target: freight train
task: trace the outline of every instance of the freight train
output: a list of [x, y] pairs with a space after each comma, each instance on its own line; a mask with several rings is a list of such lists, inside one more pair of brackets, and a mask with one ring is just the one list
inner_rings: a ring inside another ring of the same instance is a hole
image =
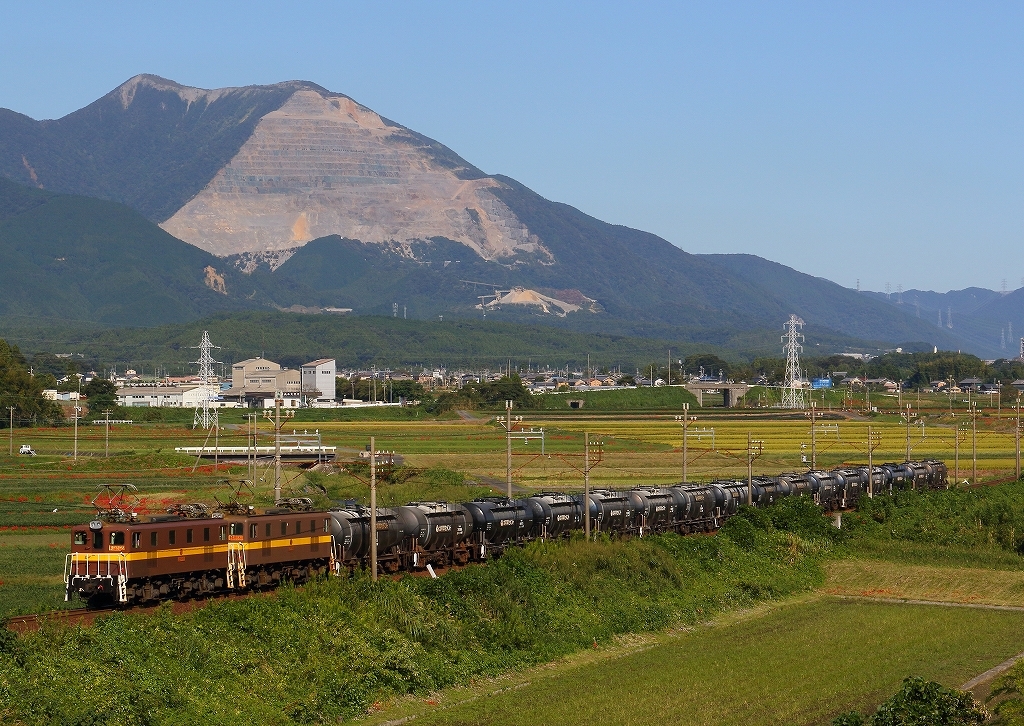
[[[638, 487], [627, 491], [593, 490], [584, 504], [584, 495], [545, 491], [522, 499], [484, 498], [462, 503], [418, 502], [377, 510], [377, 566], [380, 574], [418, 571], [484, 561], [531, 540], [557, 540], [583, 528], [587, 505], [593, 532], [626, 537], [671, 532], [683, 534], [715, 531], [744, 504], [762, 508], [788, 496], [808, 496], [827, 513], [852, 508], [865, 494], [887, 494], [902, 488], [946, 488], [947, 467], [939, 460], [865, 466], [754, 478], [751, 483], [723, 479], [709, 483]], [[126, 606], [272, 588], [286, 580], [298, 584], [330, 573], [342, 576], [370, 566], [370, 509], [353, 504], [315, 512], [309, 500], [292, 500], [292, 507], [277, 507], [258, 513], [255, 508], [237, 505], [212, 513], [202, 505], [180, 507], [170, 514], [142, 519], [121, 509], [108, 509], [95, 519], [72, 530], [72, 548], [65, 565], [66, 600], [77, 594], [93, 605]]]

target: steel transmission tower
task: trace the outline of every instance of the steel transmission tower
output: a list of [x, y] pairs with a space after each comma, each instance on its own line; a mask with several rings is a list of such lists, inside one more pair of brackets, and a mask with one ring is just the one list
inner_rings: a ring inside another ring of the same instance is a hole
[[200, 381], [201, 393], [195, 410], [194, 423], [194, 428], [208, 429], [218, 425], [218, 410], [210, 405], [214, 397], [211, 393], [210, 387], [214, 376], [213, 365], [219, 363], [212, 358], [211, 351], [216, 346], [212, 346], [208, 331], [204, 331], [201, 343], [198, 347], [201, 352], [199, 360], [192, 363], [199, 366], [198, 374]]
[[803, 334], [797, 331], [804, 325], [804, 321], [796, 315], [791, 315], [785, 325], [786, 333], [781, 339], [785, 344], [783, 349], [787, 356], [785, 380], [782, 396], [782, 407], [792, 409], [805, 408], [804, 392], [802, 386], [799, 359], [799, 354], [802, 350]]

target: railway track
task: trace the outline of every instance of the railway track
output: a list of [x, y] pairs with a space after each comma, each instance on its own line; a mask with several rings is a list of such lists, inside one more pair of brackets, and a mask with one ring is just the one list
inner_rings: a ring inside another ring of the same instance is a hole
[[[44, 622], [58, 622], [65, 625], [77, 625], [88, 626], [93, 624], [99, 617], [119, 612], [142, 613], [153, 612], [164, 603], [154, 603], [144, 605], [91, 608], [64, 609], [32, 614], [9, 616], [2, 621], [5, 628], [19, 634], [38, 631]], [[199, 609], [213, 602], [261, 596], [272, 596], [274, 591], [227, 593], [197, 599], [169, 601], [173, 614], [179, 614]]]
[[98, 617], [104, 614], [118, 611], [114, 608], [79, 608], [50, 611], [43, 613], [11, 616], [5, 619], [4, 625], [7, 629], [20, 634], [38, 630], [44, 622], [58, 622], [68, 625], [89, 625]]

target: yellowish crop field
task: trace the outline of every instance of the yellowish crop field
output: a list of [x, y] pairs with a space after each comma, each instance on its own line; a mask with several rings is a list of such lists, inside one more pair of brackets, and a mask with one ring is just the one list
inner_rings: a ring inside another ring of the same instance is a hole
[[[72, 428], [17, 430], [13, 446], [28, 442], [40, 455], [32, 457], [0, 455], [0, 499], [40, 496], [49, 502], [57, 492], [75, 492], [78, 503], [104, 479], [135, 482], [161, 499], [216, 488], [219, 479], [246, 471], [244, 466], [213, 471], [209, 461], [198, 462], [173, 453], [176, 446], [246, 446], [246, 424], [237, 422], [227, 419], [216, 437], [181, 424], [112, 425], [108, 436], [103, 425], [80, 426], [77, 439], [78, 461], [72, 458], [76, 445]], [[531, 440], [512, 439], [514, 490], [571, 489], [583, 487], [584, 435], [601, 444], [592, 450], [591, 483], [595, 488], [678, 482], [682, 475], [682, 427], [672, 414], [632, 412], [618, 414], [556, 413], [524, 410], [516, 434], [531, 430]], [[906, 455], [908, 427], [896, 415], [833, 417], [816, 422], [813, 443], [809, 419], [748, 410], [733, 416], [718, 409], [697, 409], [687, 437], [687, 477], [692, 481], [745, 477], [748, 435], [759, 453], [752, 466], [755, 476], [809, 468], [813, 459], [819, 468], [868, 462], [868, 428], [871, 427], [874, 462], [902, 461]], [[354, 460], [374, 436], [378, 450], [395, 451], [407, 466], [422, 469], [441, 467], [462, 472], [479, 484], [503, 491], [506, 473], [506, 438], [492, 413], [473, 412], [441, 419], [286, 422], [283, 434], [320, 435], [325, 446], [337, 446], [339, 462]], [[967, 415], [935, 409], [909, 428], [912, 459], [943, 458], [959, 481], [972, 478], [974, 431]], [[1011, 412], [1005, 409], [1000, 417], [991, 412], [977, 418], [977, 475], [981, 482], [1005, 480], [1013, 475], [1016, 454]], [[274, 442], [269, 422], [259, 416], [260, 445]], [[288, 467], [286, 480], [299, 485], [304, 480], [299, 469]], [[268, 486], [268, 461], [262, 461], [257, 486]], [[959, 457], [955, 440], [959, 429]]]
[[[571, 488], [582, 486], [584, 433], [603, 445], [593, 456], [601, 461], [590, 474], [593, 486], [609, 486], [678, 481], [682, 472], [682, 427], [673, 416], [601, 416], [547, 417], [526, 412], [520, 428], [534, 431], [544, 428], [544, 452], [539, 441], [513, 440], [513, 479], [517, 485], [532, 488]], [[321, 424], [325, 442], [352, 450], [363, 448], [374, 435], [378, 449], [398, 452], [412, 466], [446, 466], [480, 478], [504, 480], [506, 461], [504, 432], [492, 419], [490, 423], [477, 421], [437, 422], [350, 422]], [[809, 468], [812, 457], [812, 440], [809, 420], [751, 420], [736, 418], [697, 418], [687, 436], [687, 478], [698, 481], [722, 477], [745, 477], [748, 434], [762, 453], [754, 460], [754, 473], [768, 475]], [[868, 431], [871, 427], [874, 463], [905, 460], [908, 428], [900, 420], [827, 420], [817, 422], [813, 445], [816, 466], [829, 468], [848, 463], [868, 462]], [[938, 458], [948, 461], [951, 476], [959, 459], [959, 480], [972, 477], [972, 433], [961, 414], [955, 421], [938, 415], [909, 428], [912, 459]], [[977, 466], [979, 480], [1003, 479], [1014, 472], [1015, 446], [1011, 420], [979, 417], [977, 437]], [[961, 425], [958, 458], [956, 452], [956, 425]]]

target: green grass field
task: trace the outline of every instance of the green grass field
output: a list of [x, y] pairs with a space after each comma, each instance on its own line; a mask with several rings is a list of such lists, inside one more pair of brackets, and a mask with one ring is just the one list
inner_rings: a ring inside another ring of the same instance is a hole
[[678, 724], [683, 725], [824, 724], [840, 712], [871, 709], [897, 689], [903, 677], [914, 673], [955, 687], [1024, 649], [1024, 612], [882, 604], [818, 597], [755, 611], [744, 617], [725, 617], [713, 625], [647, 639], [535, 669], [468, 688], [404, 702], [375, 714], [368, 723], [380, 723], [416, 715], [416, 723], [487, 726], [558, 724]]

